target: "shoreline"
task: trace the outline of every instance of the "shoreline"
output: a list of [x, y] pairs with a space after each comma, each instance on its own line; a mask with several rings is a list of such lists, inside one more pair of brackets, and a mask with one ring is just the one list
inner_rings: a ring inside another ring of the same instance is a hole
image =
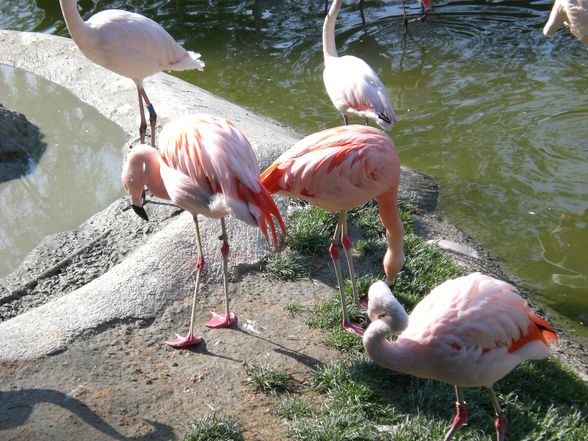
[[[0, 360], [20, 360], [40, 357], [64, 351], [72, 341], [118, 322], [136, 319], [149, 320], [179, 297], [177, 292], [189, 290], [194, 272], [189, 258], [193, 252], [191, 240], [191, 218], [178, 212], [176, 207], [152, 204], [149, 208], [153, 222], [145, 223], [126, 212], [126, 198], [121, 198], [74, 230], [48, 237], [30, 253], [18, 269], [3, 279], [4, 291], [0, 290], [0, 307], [13, 306], [14, 311], [0, 325], [4, 340], [14, 336], [0, 351]], [[129, 137], [125, 150], [138, 142], [136, 90], [133, 82], [95, 65], [85, 58], [70, 39], [42, 34], [0, 30], [0, 63], [27, 70], [65, 87], [79, 98], [122, 127]], [[255, 150], [262, 169], [284, 150], [301, 138], [292, 129], [263, 117], [172, 76], [162, 73], [148, 78], [144, 83], [160, 115], [158, 122], [159, 129], [174, 116], [196, 112], [211, 113], [232, 120], [249, 138]], [[436, 214], [438, 188], [433, 179], [403, 167], [401, 190], [402, 196], [421, 208], [424, 213], [418, 220], [421, 233], [425, 239], [436, 241], [437, 246], [452, 254], [459, 264], [470, 270], [479, 270], [507, 280], [499, 262], [482, 249], [476, 241]], [[230, 236], [242, 235], [243, 239], [232, 244], [232, 263], [235, 274], [265, 255], [265, 245], [258, 231], [241, 226], [233, 220], [228, 224]], [[562, 335], [561, 344], [553, 353], [568, 363], [587, 381], [588, 352], [580, 338], [576, 339], [563, 329], [559, 318], [555, 324]], [[135, 271], [147, 275], [158, 274], [162, 260], [172, 263], [172, 270], [163, 280], [157, 277], [149, 278], [121, 294], [121, 283], [136, 284]], [[218, 265], [208, 269], [207, 284], [215, 284], [221, 279]], [[21, 336], [32, 333], [38, 336], [34, 347], [23, 345]], [[217, 226], [213, 222], [204, 221], [204, 234]], [[69, 312], [71, 305], [83, 318], [72, 319]], [[50, 272], [56, 258], [65, 262], [62, 266]], [[215, 253], [210, 242], [203, 251], [209, 256]], [[30, 323], [42, 322], [43, 326], [32, 329]], [[530, 302], [536, 310], [538, 305], [530, 298]], [[281, 201], [280, 209], [285, 210], [285, 201]], [[462, 245], [451, 251], [452, 244]], [[50, 273], [45, 277], [39, 277], [44, 271]], [[47, 324], [46, 316], [53, 318]]]

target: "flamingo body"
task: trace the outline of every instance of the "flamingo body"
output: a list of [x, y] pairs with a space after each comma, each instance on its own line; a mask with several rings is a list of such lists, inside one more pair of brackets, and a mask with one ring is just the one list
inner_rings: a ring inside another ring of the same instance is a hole
[[203, 70], [205, 64], [200, 59], [200, 54], [186, 50], [181, 46], [156, 22], [139, 14], [121, 10], [104, 10], [83, 21], [77, 9], [77, 0], [60, 0], [61, 9], [68, 29], [73, 40], [85, 56], [93, 62], [134, 81], [138, 90], [141, 121], [140, 134], [142, 143], [144, 142], [146, 122], [143, 106], [144, 99], [150, 114], [151, 130], [151, 146], [155, 145], [154, 137], [156, 113], [143, 87], [143, 79], [163, 70], [179, 70], [194, 69]]
[[283, 154], [261, 174], [261, 180], [270, 192], [303, 199], [326, 210], [339, 212], [339, 219], [331, 245], [330, 253], [334, 263], [343, 307], [344, 328], [361, 335], [364, 331], [350, 325], [347, 314], [336, 248], [342, 243], [346, 257], [352, 282], [354, 299], [358, 302], [353, 267], [349, 250], [351, 243], [347, 234], [346, 211], [373, 199], [377, 200], [382, 223], [386, 230], [388, 245], [383, 264], [388, 283], [392, 283], [404, 263], [402, 223], [398, 215], [397, 196], [400, 174], [400, 162], [393, 142], [382, 130], [366, 126], [350, 125], [332, 128], [307, 136]]
[[274, 218], [284, 234], [285, 230], [280, 213], [270, 194], [259, 181], [259, 166], [253, 150], [245, 136], [228, 120], [204, 114], [196, 114], [175, 119], [162, 128], [158, 150], [142, 145], [134, 147], [128, 156], [122, 175], [123, 186], [130, 196], [134, 211], [147, 221], [147, 216], [143, 206], [142, 192], [145, 186], [157, 197], [170, 200], [193, 215], [196, 237], [200, 254], [197, 263], [198, 272], [193, 304], [189, 336], [167, 341], [171, 346], [182, 347], [200, 343], [193, 335], [194, 309], [201, 271], [204, 265], [197, 216], [201, 215], [221, 220], [222, 236], [221, 234], [226, 312], [223, 316], [215, 314], [208, 327], [228, 327], [237, 319], [228, 307], [227, 257], [229, 250], [224, 221], [225, 216], [231, 214], [250, 225], [259, 227], [268, 241], [270, 231], [276, 249], [278, 241]]
[[[369, 294], [368, 314], [372, 322], [363, 336], [363, 343], [367, 353], [375, 362], [387, 368], [424, 378], [442, 381], [456, 386], [458, 405], [466, 405], [460, 398], [460, 388], [484, 386], [491, 391], [492, 385], [525, 360], [546, 358], [550, 352], [549, 343], [557, 343], [557, 337], [552, 326], [532, 311], [513, 286], [507, 283], [479, 273], [473, 273], [467, 276], [447, 281], [436, 288], [416, 306], [409, 317], [384, 283], [378, 282], [370, 287]], [[506, 422], [500, 409], [495, 407], [497, 415], [501, 421], [497, 421], [497, 435], [499, 440], [503, 439]], [[465, 420], [455, 423], [445, 439], [449, 439], [453, 433]], [[387, 341], [386, 336], [399, 333], [397, 341]], [[389, 313], [386, 317], [378, 318], [381, 313]]]
[[543, 32], [545, 36], [550, 36], [554, 34], [558, 28], [564, 25], [569, 28], [570, 32], [588, 48], [588, 0], [555, 0], [548, 21], [544, 27]]
[[373, 119], [385, 130], [389, 130], [394, 122], [398, 119], [389, 101], [387, 91], [385, 87], [373, 69], [364, 61], [358, 57], [347, 55], [342, 57], [338, 56], [335, 43], [335, 22], [343, 0], [334, 0], [325, 19], [323, 29], [323, 43], [324, 65], [323, 78], [326, 90], [333, 104], [342, 114], [347, 124], [347, 115], [356, 115], [361, 117]]

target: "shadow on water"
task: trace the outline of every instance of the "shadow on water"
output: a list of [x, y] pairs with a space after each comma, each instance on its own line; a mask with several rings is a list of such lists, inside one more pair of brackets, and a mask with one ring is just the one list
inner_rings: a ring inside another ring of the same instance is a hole
[[87, 425], [112, 438], [118, 440], [152, 440], [173, 439], [175, 434], [170, 426], [151, 420], [144, 420], [154, 428], [152, 432], [136, 437], [127, 437], [120, 433], [104, 420], [93, 410], [80, 400], [65, 393], [51, 389], [23, 389], [15, 391], [0, 391], [0, 431], [14, 429], [27, 423], [36, 405], [46, 403], [56, 405], [76, 416]]

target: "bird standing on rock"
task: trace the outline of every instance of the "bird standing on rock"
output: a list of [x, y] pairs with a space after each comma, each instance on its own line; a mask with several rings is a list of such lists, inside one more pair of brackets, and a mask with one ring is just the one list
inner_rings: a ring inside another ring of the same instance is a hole
[[351, 255], [351, 242], [348, 235], [347, 210], [361, 205], [373, 199], [377, 200], [381, 221], [386, 231], [388, 246], [383, 262], [387, 283], [391, 284], [404, 264], [403, 241], [403, 226], [398, 213], [397, 196], [400, 174], [400, 163], [394, 143], [383, 131], [368, 126], [350, 125], [327, 129], [305, 137], [284, 153], [262, 173], [261, 180], [270, 192], [302, 199], [326, 210], [338, 213], [338, 220], [329, 250], [334, 266], [341, 298], [343, 315], [343, 328], [358, 335], [363, 335], [363, 329], [358, 325], [350, 322], [345, 297], [343, 280], [339, 263], [339, 250], [342, 245], [347, 261], [352, 285], [354, 302], [358, 302], [358, 297]]
[[[524, 360], [547, 358], [550, 353], [549, 343], [557, 344], [557, 336], [552, 326], [543, 319], [531, 311], [527, 303], [510, 284], [479, 273], [473, 273], [467, 276], [447, 281], [436, 288], [416, 305], [409, 317], [385, 283], [377, 282], [370, 287], [368, 295], [368, 315], [371, 322], [363, 337], [363, 344], [368, 355], [379, 365], [399, 372], [453, 384], [456, 391], [456, 416], [443, 441], [448, 441], [467, 419], [467, 410], [462, 391], [463, 387], [487, 387], [496, 415], [495, 427], [498, 441], [503, 441], [507, 423], [492, 386]], [[399, 335], [396, 341], [387, 341], [389, 335]]]
[[236, 315], [229, 310], [228, 281], [228, 259], [229, 247], [224, 218], [230, 214], [252, 226], [259, 227], [268, 241], [268, 226], [271, 231], [274, 244], [277, 250], [278, 240], [274, 219], [276, 219], [284, 235], [285, 231], [283, 220], [272, 197], [259, 180], [259, 166], [253, 150], [245, 136], [228, 120], [204, 114], [196, 114], [175, 119], [164, 126], [160, 135], [158, 150], [142, 145], [134, 147], [129, 154], [122, 175], [123, 186], [130, 196], [133, 210], [144, 219], [148, 219], [143, 206], [142, 192], [145, 185], [157, 197], [173, 201], [177, 205], [192, 214], [198, 251], [197, 273], [189, 332], [185, 338], [179, 335], [165, 343], [177, 348], [198, 345], [202, 338], [193, 334], [196, 302], [204, 260], [197, 216], [201, 214], [207, 217], [220, 220], [225, 300], [225, 314], [214, 314], [207, 326], [213, 328], [230, 327], [236, 320]]
[[67, 28], [73, 40], [85, 56], [93, 62], [134, 81], [137, 87], [141, 122], [140, 127], [140, 142], [144, 144], [147, 125], [143, 105], [143, 100], [149, 112], [151, 133], [151, 146], [155, 147], [155, 131], [157, 116], [153, 105], [146, 94], [143, 84], [144, 78], [164, 70], [183, 70], [194, 69], [203, 70], [205, 64], [200, 59], [201, 55], [183, 48], [156, 22], [139, 14], [121, 10], [104, 10], [92, 16], [85, 23], [78, 12], [76, 0], [60, 0], [60, 4]]

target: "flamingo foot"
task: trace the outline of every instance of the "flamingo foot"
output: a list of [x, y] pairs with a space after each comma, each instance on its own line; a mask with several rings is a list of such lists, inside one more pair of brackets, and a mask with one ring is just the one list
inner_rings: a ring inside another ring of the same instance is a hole
[[237, 320], [237, 318], [235, 314], [231, 312], [228, 317], [224, 314], [219, 314], [212, 312], [213, 317], [206, 325], [207, 327], [215, 329], [220, 328], [228, 328], [232, 326]]
[[183, 348], [199, 345], [203, 340], [203, 338], [199, 336], [195, 336], [190, 333], [184, 337], [176, 333], [176, 338], [166, 341], [165, 343], [170, 346], [178, 349]]
[[356, 335], [360, 337], [362, 337], [365, 331], [359, 324], [354, 323], [350, 322], [345, 322], [344, 320], [343, 324], [343, 328], [347, 331]]

